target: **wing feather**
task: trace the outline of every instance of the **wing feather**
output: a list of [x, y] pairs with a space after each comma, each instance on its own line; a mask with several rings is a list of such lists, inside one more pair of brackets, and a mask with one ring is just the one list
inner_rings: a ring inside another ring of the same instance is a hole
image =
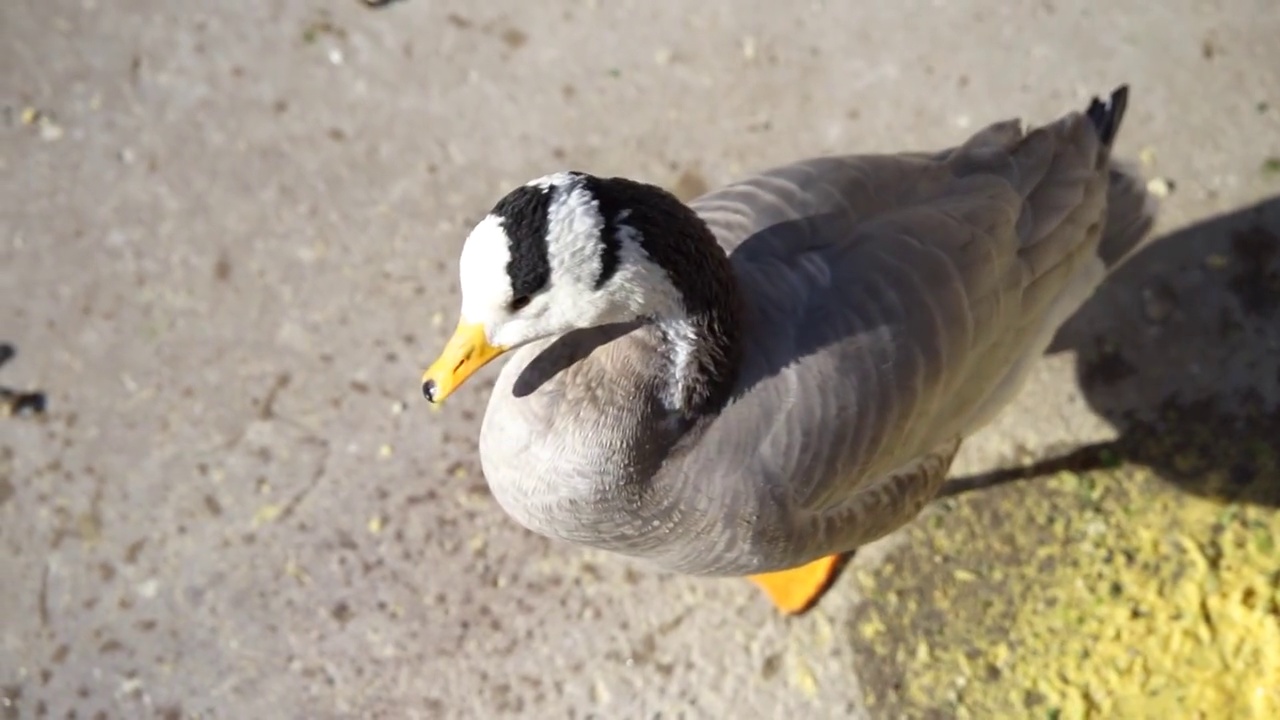
[[1083, 115], [1075, 114], [1025, 135], [1015, 122], [991, 125], [961, 146], [944, 152], [814, 159], [779, 168], [705, 196], [694, 203], [731, 256], [750, 306], [749, 347], [740, 397], [709, 430], [702, 449], [687, 460], [695, 475], [715, 475], [727, 466], [714, 436], [728, 432], [757, 440], [759, 451], [745, 455], [732, 471], [768, 480], [775, 511], [792, 519], [794, 531], [787, 541], [807, 547], [815, 525], [844, 545], [864, 543], [875, 526], [860, 509], [886, 479], [965, 436], [993, 391], [1035, 348], [1049, 307], [1066, 291], [1084, 262], [1094, 257], [1106, 209], [1107, 173], [1099, 170], [1103, 148]]

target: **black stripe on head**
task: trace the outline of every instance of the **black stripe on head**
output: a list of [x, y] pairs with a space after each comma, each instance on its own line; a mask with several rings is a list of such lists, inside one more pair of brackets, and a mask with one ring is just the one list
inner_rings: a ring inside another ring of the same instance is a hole
[[509, 260], [507, 269], [514, 297], [531, 296], [544, 289], [550, 283], [551, 271], [547, 245], [548, 213], [553, 195], [551, 187], [524, 186], [512, 191], [496, 204], [490, 213], [503, 219], [502, 226], [507, 236], [509, 245]]
[[602, 245], [600, 270], [595, 282], [595, 289], [600, 289], [616, 274], [620, 263], [621, 241], [618, 235], [618, 225], [620, 216], [626, 208], [618, 203], [614, 193], [610, 193], [606, 180], [586, 174], [583, 179], [583, 187], [597, 200], [597, 209], [603, 221], [600, 236]]

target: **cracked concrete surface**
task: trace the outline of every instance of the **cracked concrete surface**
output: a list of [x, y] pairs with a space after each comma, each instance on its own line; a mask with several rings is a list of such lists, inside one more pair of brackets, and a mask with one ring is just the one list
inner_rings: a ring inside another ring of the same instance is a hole
[[[565, 166], [638, 177], [690, 194], [775, 163], [822, 152], [932, 148], [956, 142], [983, 123], [1013, 116], [1044, 121], [1126, 81], [1134, 92], [1119, 151], [1146, 159], [1148, 173], [1175, 181], [1160, 230], [1277, 224], [1280, 175], [1265, 159], [1280, 155], [1280, 7], [1268, 0], [995, 3], [982, 0], [782, 4], [757, 2], [395, 2], [375, 11], [358, 2], [171, 3], [158, 0], [7, 0], [0, 4], [0, 337], [19, 349], [0, 384], [48, 392], [45, 415], [0, 418], [0, 718], [716, 718], [865, 716], [848, 619], [859, 597], [845, 577], [811, 614], [783, 621], [743, 582], [678, 578], [529, 535], [500, 513], [479, 475], [474, 442], [492, 368], [437, 413], [418, 396], [419, 372], [445, 339], [457, 307], [456, 256], [468, 227], [511, 185]], [[1237, 299], [1216, 261], [1186, 271], [1220, 234], [1128, 270], [1075, 321], [1066, 350], [1047, 357], [1016, 406], [966, 446], [957, 472], [981, 472], [1016, 457], [1112, 436], [1120, 409], [1151, 404], [1174, 390], [1197, 395], [1251, 385], [1272, 401], [1280, 378], [1257, 361], [1277, 352], [1276, 335], [1220, 338], [1206, 322]], [[1081, 391], [1076, 364], [1097, 336], [1127, 341], [1132, 372], [1097, 397]], [[1174, 321], [1151, 328], [1150, 293], [1180, 297]], [[856, 558], [870, 565], [892, 537]]]

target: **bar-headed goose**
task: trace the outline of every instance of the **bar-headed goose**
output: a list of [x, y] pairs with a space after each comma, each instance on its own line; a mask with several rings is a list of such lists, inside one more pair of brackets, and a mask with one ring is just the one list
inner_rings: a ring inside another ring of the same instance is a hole
[[513, 350], [490, 398], [478, 441], [482, 469], [497, 500], [514, 519], [537, 533], [648, 560], [668, 570], [692, 574], [752, 577], [784, 613], [804, 610], [824, 589], [840, 556], [911, 521], [941, 486], [961, 440], [985, 424], [1011, 399], [1057, 329], [1151, 230], [1153, 209], [1143, 182], [1112, 162], [1109, 151], [1126, 109], [1127, 89], [1121, 86], [1109, 98], [1025, 133], [1017, 120], [993, 124], [948, 151], [816, 158], [781, 166], [685, 203], [660, 188], [626, 179], [560, 171], [517, 188], [501, 199], [467, 237], [460, 256], [461, 310], [456, 332], [422, 378], [424, 395], [438, 404], [488, 361]]

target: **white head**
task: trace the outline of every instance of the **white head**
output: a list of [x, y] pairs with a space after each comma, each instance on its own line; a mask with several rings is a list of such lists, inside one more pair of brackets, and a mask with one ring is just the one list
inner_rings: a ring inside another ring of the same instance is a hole
[[434, 401], [440, 401], [476, 370], [500, 354], [530, 342], [579, 329], [680, 311], [681, 297], [667, 273], [646, 254], [638, 231], [626, 222], [634, 210], [626, 204], [644, 203], [645, 194], [658, 189], [626, 181], [600, 179], [583, 173], [562, 172], [536, 179], [506, 195], [466, 238], [460, 258], [461, 311], [457, 330], [442, 355], [424, 375], [424, 392]]

